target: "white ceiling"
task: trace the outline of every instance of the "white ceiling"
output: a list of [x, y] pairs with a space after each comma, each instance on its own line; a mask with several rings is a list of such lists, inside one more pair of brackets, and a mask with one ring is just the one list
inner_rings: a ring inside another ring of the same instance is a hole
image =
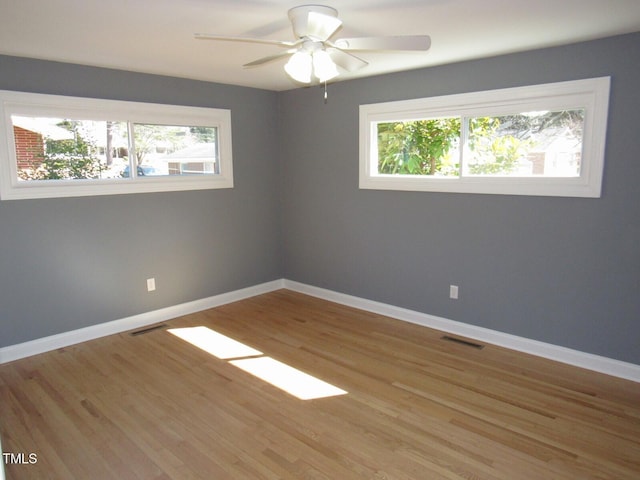
[[[284, 60], [245, 70], [243, 64], [280, 51], [280, 47], [271, 45], [194, 40], [193, 33], [248, 36], [282, 40], [294, 40], [287, 16], [288, 9], [307, 2], [275, 0], [0, 0], [0, 53], [196, 79], [280, 91], [299, 87], [283, 71]], [[356, 73], [340, 75], [339, 80], [435, 65], [640, 31], [640, 0], [324, 0], [319, 3], [337, 8], [344, 27], [332, 38], [408, 34], [429, 34], [432, 39], [432, 47], [428, 53], [357, 53], [371, 64]]]

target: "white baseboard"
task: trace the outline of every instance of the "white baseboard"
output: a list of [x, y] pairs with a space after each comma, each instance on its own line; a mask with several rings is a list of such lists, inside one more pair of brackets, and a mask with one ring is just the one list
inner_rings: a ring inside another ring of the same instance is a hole
[[457, 335], [595, 371], [630, 380], [640, 383], [640, 365], [625, 362], [500, 332], [402, 308], [309, 285], [285, 279], [281, 279], [254, 286], [117, 320], [6, 347], [0, 348], [0, 364], [109, 335], [143, 327], [171, 319], [284, 288], [330, 301]]
[[640, 383], [640, 365], [634, 364], [571, 349], [467, 324], [386, 304], [340, 293], [284, 279], [284, 288], [348, 306], [375, 313], [457, 335], [553, 360], [598, 372], [634, 381]]
[[165, 321], [181, 316], [219, 306], [283, 288], [285, 282], [281, 279], [250, 287], [194, 301], [140, 314], [125, 318], [46, 337], [6, 347], [0, 348], [0, 364], [26, 357], [109, 335], [139, 328]]

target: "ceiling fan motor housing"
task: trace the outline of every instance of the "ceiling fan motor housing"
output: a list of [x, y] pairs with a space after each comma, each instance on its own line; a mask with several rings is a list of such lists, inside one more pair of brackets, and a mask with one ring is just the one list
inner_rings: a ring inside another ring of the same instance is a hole
[[[323, 15], [330, 17], [337, 18], [338, 16], [338, 11], [331, 7], [319, 5], [304, 5], [292, 8], [287, 12], [292, 25], [295, 38], [314, 37], [315, 30], [310, 25], [309, 19], [311, 18], [309, 14], [311, 13]], [[327, 40], [324, 38], [320, 40]]]

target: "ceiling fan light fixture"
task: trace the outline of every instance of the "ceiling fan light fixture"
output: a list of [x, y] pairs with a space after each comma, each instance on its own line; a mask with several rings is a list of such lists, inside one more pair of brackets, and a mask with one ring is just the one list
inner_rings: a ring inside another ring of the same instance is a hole
[[294, 53], [286, 64], [284, 68], [287, 74], [296, 81], [307, 84], [311, 82], [311, 76], [313, 68], [312, 57], [309, 52], [299, 51]]
[[324, 50], [318, 50], [313, 53], [313, 65], [314, 75], [318, 78], [320, 82], [325, 82], [339, 75], [336, 65], [331, 58], [329, 54]]

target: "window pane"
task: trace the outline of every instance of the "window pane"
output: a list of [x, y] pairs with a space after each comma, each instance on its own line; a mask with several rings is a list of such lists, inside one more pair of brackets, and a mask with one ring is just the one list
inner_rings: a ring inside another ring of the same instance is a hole
[[12, 115], [18, 177], [18, 181], [96, 179], [118, 178], [128, 162], [128, 145], [126, 124], [122, 122], [113, 122], [44, 117], [32, 117]]
[[579, 177], [582, 152], [584, 110], [565, 110], [563, 111], [552, 111], [532, 112], [492, 117], [473, 117], [468, 120], [469, 135], [465, 155], [464, 175], [481, 176], [534, 176], [557, 177]]
[[[176, 126], [143, 124], [133, 124], [137, 176], [142, 178], [156, 176], [183, 175], [196, 175], [219, 174], [217, 127]], [[128, 176], [127, 170], [124, 176]]]
[[378, 174], [448, 176], [457, 177], [459, 173], [460, 118], [436, 118], [413, 121], [377, 123], [378, 149]]

